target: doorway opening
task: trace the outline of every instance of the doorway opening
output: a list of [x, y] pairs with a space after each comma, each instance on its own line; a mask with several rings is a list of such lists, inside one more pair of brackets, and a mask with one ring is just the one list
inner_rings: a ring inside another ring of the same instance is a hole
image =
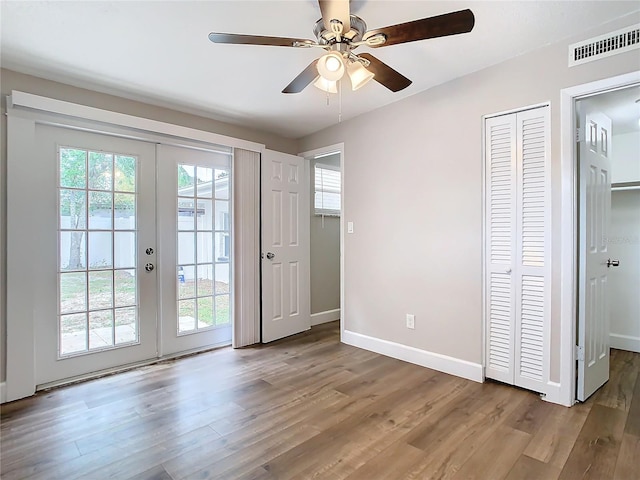
[[[311, 322], [312, 326], [342, 319], [343, 307], [343, 263], [342, 259], [343, 239], [343, 184], [343, 144], [338, 144], [299, 154], [309, 162], [309, 180], [310, 194], [309, 198], [310, 232], [310, 276]], [[341, 333], [344, 326], [341, 320]]]
[[584, 401], [609, 379], [609, 356], [623, 354], [619, 351], [640, 352], [640, 298], [635, 290], [640, 282], [640, 83], [632, 83], [574, 97], [574, 119], [578, 134], [578, 143], [574, 151], [577, 218], [577, 278], [575, 391], [577, 400]]

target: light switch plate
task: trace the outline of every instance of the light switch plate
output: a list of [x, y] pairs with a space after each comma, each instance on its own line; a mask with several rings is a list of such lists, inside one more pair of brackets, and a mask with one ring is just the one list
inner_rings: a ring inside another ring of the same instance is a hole
[[347, 233], [351, 234], [354, 233], [354, 225], [351, 221], [347, 223]]
[[410, 329], [415, 329], [415, 315], [411, 314], [407, 314], [406, 317], [406, 327]]

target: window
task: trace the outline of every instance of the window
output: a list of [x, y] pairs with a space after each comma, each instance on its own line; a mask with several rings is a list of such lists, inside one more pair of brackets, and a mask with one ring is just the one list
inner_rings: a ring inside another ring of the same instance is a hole
[[341, 173], [339, 167], [320, 164], [315, 164], [314, 187], [315, 192], [314, 199], [314, 207], [316, 215], [330, 215], [339, 216], [341, 208]]

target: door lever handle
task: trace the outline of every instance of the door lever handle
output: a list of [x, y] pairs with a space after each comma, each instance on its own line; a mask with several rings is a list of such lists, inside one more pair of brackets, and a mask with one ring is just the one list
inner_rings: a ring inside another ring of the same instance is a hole
[[614, 260], [608, 259], [607, 262], [607, 267], [609, 268], [612, 266], [616, 267], [619, 266], [620, 263], [619, 260]]

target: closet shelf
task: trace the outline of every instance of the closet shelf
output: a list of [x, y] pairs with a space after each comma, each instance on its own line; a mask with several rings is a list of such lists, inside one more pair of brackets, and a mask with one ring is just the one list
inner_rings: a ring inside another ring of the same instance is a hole
[[612, 183], [611, 186], [611, 190], [614, 191], [638, 190], [640, 190], [640, 181], [633, 181], [631, 182], [626, 182]]

